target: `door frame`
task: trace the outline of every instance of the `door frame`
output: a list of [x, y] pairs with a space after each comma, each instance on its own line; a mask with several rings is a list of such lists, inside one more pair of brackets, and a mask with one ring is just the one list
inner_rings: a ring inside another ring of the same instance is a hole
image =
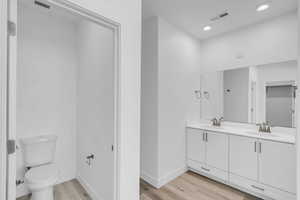
[[[114, 61], [114, 200], [120, 200], [120, 174], [121, 150], [120, 146], [121, 142], [120, 126], [120, 119], [121, 111], [120, 113], [121, 97], [120, 83], [121, 47], [121, 24], [111, 19], [107, 18], [92, 11], [84, 8], [67, 0], [46, 0], [51, 4], [79, 15], [101, 26], [104, 26], [114, 31], [114, 50], [115, 54]], [[7, 55], [8, 44], [7, 39], [8, 32], [7, 29], [9, 0], [2, 0], [0, 4], [0, 19], [1, 21], [0, 44], [5, 50], [1, 50], [0, 59], [1, 57], [0, 70], [0, 120], [0, 195], [0, 199], [7, 199], [7, 189], [8, 191], [7, 178], [7, 132], [7, 103], [8, 83], [7, 85], [8, 74], [7, 70], [9, 67]]]
[[7, 105], [6, 101], [7, 97], [7, 41], [7, 31], [8, 9], [8, 0], [4, 0], [0, 2], [0, 30], [2, 30], [0, 33], [0, 114], [0, 169], [0, 199], [6, 199], [6, 189], [7, 191], [6, 182], [6, 169], [7, 149], [6, 145], [7, 137], [6, 123], [7, 123], [6, 117]]

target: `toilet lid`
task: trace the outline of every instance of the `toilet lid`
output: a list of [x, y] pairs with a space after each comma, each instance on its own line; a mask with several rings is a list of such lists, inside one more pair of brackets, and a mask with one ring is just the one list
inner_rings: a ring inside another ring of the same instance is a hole
[[58, 177], [58, 171], [55, 165], [51, 164], [47, 165], [46, 165], [33, 168], [28, 171], [25, 175], [25, 177], [29, 183], [36, 183], [49, 182], [56, 181], [56, 180]]

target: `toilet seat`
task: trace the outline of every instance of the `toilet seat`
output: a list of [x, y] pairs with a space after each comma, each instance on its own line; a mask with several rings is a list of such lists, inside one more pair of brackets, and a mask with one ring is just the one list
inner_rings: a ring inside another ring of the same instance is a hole
[[29, 188], [34, 189], [39, 189], [45, 187], [51, 186], [55, 184], [57, 182], [58, 178], [58, 171], [57, 167], [53, 164], [50, 164], [46, 165], [35, 167], [29, 170], [25, 175], [25, 179], [28, 184]]

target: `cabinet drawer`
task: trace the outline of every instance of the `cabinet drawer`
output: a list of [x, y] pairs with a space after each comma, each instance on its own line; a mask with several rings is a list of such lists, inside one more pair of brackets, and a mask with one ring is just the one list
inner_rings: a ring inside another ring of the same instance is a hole
[[265, 190], [265, 195], [272, 198], [276, 200], [296, 200], [296, 194], [294, 194], [280, 190], [269, 186], [264, 186]]
[[228, 173], [222, 170], [206, 165], [207, 164], [197, 162], [192, 160], [188, 160], [187, 163], [188, 163], [188, 167], [194, 171], [199, 173], [210, 178], [218, 180], [222, 182], [228, 182]]
[[229, 174], [229, 181], [230, 185], [232, 185], [246, 192], [248, 192], [259, 197], [266, 197], [266, 199], [267, 199], [271, 198], [277, 200], [296, 200], [296, 195], [273, 188], [272, 187], [266, 186], [255, 181], [250, 180], [233, 174]]
[[187, 163], [188, 167], [194, 170], [196, 170], [196, 172], [205, 173], [206, 165], [203, 163], [192, 160], [188, 160]]
[[253, 194], [257, 195], [261, 197], [264, 196], [265, 190], [265, 188], [260, 185], [260, 184], [255, 181], [250, 180], [240, 176], [232, 174], [229, 174], [229, 182], [230, 184], [235, 186], [247, 192], [249, 192], [252, 194]]
[[222, 181], [226, 183], [228, 182], [228, 172], [218, 169], [214, 167], [208, 166], [205, 167], [209, 170], [207, 173], [208, 174], [212, 176], [212, 177], [216, 177], [216, 178], [221, 180]]

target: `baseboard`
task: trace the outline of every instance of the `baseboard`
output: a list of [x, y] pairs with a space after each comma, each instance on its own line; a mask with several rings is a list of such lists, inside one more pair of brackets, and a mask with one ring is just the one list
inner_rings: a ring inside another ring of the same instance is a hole
[[88, 183], [86, 180], [79, 175], [77, 175], [77, 179], [82, 186], [86, 191], [88, 193], [92, 200], [103, 200], [103, 198], [100, 198]]
[[140, 178], [144, 180], [144, 181], [148, 183], [154, 187], [158, 189], [159, 188], [159, 184], [158, 179], [154, 178], [146, 173], [145, 172], [141, 172]]
[[158, 189], [165, 185], [171, 181], [175, 179], [186, 172], [187, 171], [187, 167], [184, 166], [184, 167], [178, 169], [166, 175], [161, 178], [157, 178], [159, 179], [149, 176], [147, 173], [143, 172], [141, 174], [141, 179], [142, 179], [154, 187]]
[[175, 179], [186, 172], [187, 172], [187, 167], [185, 166], [183, 167], [178, 169], [166, 175], [159, 179], [158, 184], [158, 188], [159, 188], [165, 185], [171, 181]]

